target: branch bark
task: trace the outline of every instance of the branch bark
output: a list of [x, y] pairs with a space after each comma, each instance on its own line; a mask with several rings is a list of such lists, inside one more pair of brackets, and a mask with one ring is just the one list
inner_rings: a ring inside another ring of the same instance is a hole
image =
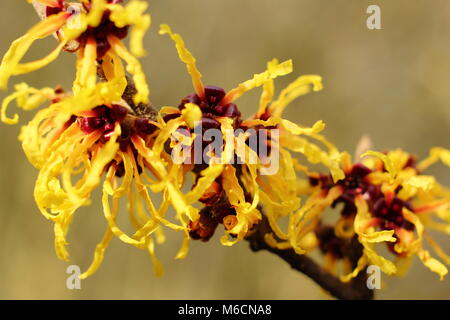
[[365, 272], [362, 272], [352, 281], [348, 283], [341, 282], [338, 278], [327, 272], [314, 261], [306, 255], [297, 255], [293, 249], [280, 250], [276, 248], [272, 248], [265, 242], [264, 238], [265, 234], [272, 232], [267, 218], [263, 214], [263, 218], [253, 233], [245, 239], [249, 241], [252, 251], [256, 252], [264, 250], [273, 253], [288, 263], [293, 269], [305, 274], [333, 296], [339, 299], [352, 300], [366, 300], [373, 299], [374, 295], [373, 290], [368, 289], [366, 284], [367, 276]]

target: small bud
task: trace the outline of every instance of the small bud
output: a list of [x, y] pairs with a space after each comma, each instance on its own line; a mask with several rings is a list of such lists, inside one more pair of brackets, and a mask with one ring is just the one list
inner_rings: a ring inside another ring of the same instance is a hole
[[206, 86], [205, 89], [205, 97], [208, 103], [215, 105], [219, 104], [219, 103], [225, 95], [226, 94], [224, 89], [221, 88], [216, 86]]
[[137, 118], [135, 121], [135, 127], [137, 132], [144, 135], [149, 135], [153, 133], [157, 128], [156, 126], [149, 122], [149, 120], [144, 118]]

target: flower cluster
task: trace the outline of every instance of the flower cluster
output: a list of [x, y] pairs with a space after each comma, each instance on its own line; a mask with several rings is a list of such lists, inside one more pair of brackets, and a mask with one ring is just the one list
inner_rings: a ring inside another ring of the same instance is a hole
[[[353, 271], [341, 276], [341, 281], [348, 281], [354, 277], [369, 264], [378, 265], [385, 274], [403, 274], [407, 269], [413, 256], [418, 256], [425, 266], [439, 275], [441, 279], [447, 274], [448, 270], [441, 262], [431, 257], [429, 251], [424, 248], [424, 240], [434, 249], [436, 253], [446, 264], [450, 264], [450, 259], [432, 238], [425, 228], [436, 229], [449, 234], [450, 210], [450, 190], [439, 184], [433, 176], [421, 174], [432, 164], [440, 160], [450, 166], [450, 151], [440, 148], [432, 148], [429, 157], [418, 163], [414, 156], [399, 149], [389, 151], [384, 153], [369, 151], [362, 155], [363, 160], [353, 164], [349, 155], [345, 153], [341, 161], [341, 166], [345, 174], [344, 178], [334, 183], [330, 175], [308, 172], [307, 187], [302, 189], [304, 193], [310, 195], [310, 199], [317, 199], [303, 212], [303, 216], [316, 215], [314, 231], [317, 240], [316, 244], [326, 256], [328, 271], [335, 271], [336, 262], [342, 260], [348, 270], [349, 264], [348, 257], [345, 253], [352, 239], [356, 238], [362, 246], [362, 253]], [[317, 214], [324, 212], [327, 207], [334, 208], [341, 205], [340, 214], [334, 226], [323, 224], [323, 216]], [[375, 246], [383, 242], [396, 259], [395, 263], [382, 256]], [[318, 208], [317, 202], [326, 203]]]
[[[166, 25], [161, 25], [159, 33], [170, 37], [192, 80], [194, 92], [182, 98], [178, 107], [163, 106], [157, 112], [150, 103], [148, 83], [138, 58], [144, 55], [143, 37], [150, 24], [146, 1], [136, 0], [84, 0], [69, 3], [63, 0], [30, 0], [43, 20], [11, 45], [0, 66], [0, 87], [6, 89], [11, 77], [40, 69], [55, 60], [64, 51], [77, 54], [76, 75], [70, 92], [59, 87], [36, 89], [24, 83], [17, 84], [13, 93], [4, 100], [1, 107], [1, 120], [12, 125], [18, 122], [18, 115], [7, 117], [7, 108], [13, 100], [23, 111], [42, 107], [30, 122], [22, 127], [19, 137], [27, 158], [39, 170], [34, 193], [39, 210], [48, 219], [54, 222], [55, 248], [59, 259], [68, 260], [67, 235], [76, 210], [90, 203], [91, 193], [102, 183], [104, 214], [107, 224], [104, 236], [96, 248], [92, 264], [80, 277], [85, 278], [94, 273], [101, 264], [106, 249], [114, 236], [126, 243], [149, 252], [157, 275], [163, 270], [155, 254], [155, 244], [164, 242], [164, 228], [183, 232], [184, 240], [175, 258], [185, 258], [191, 239], [209, 240], [221, 224], [225, 234], [219, 239], [223, 245], [230, 246], [252, 234], [265, 215], [273, 231], [264, 237], [268, 245], [281, 249], [292, 248], [298, 254], [306, 254], [318, 247], [324, 254], [329, 272], [340, 259], [349, 266], [349, 251], [356, 241], [360, 250], [355, 268], [341, 277], [344, 282], [350, 280], [369, 264], [379, 265], [387, 274], [399, 273], [400, 267], [376, 252], [375, 245], [384, 241], [398, 260], [405, 262], [416, 254], [425, 265], [443, 277], [447, 272], [445, 266], [433, 258], [423, 245], [425, 239], [447, 264], [450, 260], [427, 233], [424, 226], [450, 233], [450, 225], [433, 220], [435, 216], [450, 224], [450, 191], [422, 172], [439, 159], [450, 166], [450, 151], [434, 147], [427, 159], [417, 164], [414, 157], [400, 150], [383, 153], [368, 151], [362, 162], [352, 164], [347, 152], [340, 152], [322, 133], [326, 125], [320, 120], [310, 127], [303, 127], [283, 118], [283, 111], [295, 99], [312, 91], [322, 90], [322, 78], [316, 75], [299, 76], [275, 97], [275, 78], [293, 73], [292, 61], [269, 60], [266, 70], [228, 91], [214, 85], [204, 85], [194, 57], [186, 47], [183, 39]], [[56, 48], [46, 58], [26, 63], [20, 62], [35, 40], [52, 35], [57, 39]], [[237, 100], [248, 91], [263, 88], [255, 114], [246, 119], [242, 117]], [[126, 202], [130, 222], [136, 231], [127, 235], [117, 223], [121, 199]], [[342, 211], [334, 226], [324, 223], [327, 208], [343, 204]], [[327, 170], [324, 174], [315, 172], [309, 168], [318, 164]], [[130, 33], [130, 50], [122, 42]], [[162, 200], [157, 206], [154, 198], [157, 193]], [[301, 154], [306, 161], [297, 160], [296, 154]], [[287, 218], [287, 232], [282, 226]]]

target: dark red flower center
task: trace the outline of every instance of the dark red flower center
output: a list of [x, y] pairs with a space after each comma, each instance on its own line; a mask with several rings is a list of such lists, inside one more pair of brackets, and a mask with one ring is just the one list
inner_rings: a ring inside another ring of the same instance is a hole
[[[403, 208], [413, 211], [410, 202], [401, 199], [396, 196], [389, 202], [381, 190], [380, 185], [373, 184], [368, 177], [372, 170], [361, 164], [355, 164], [349, 172], [347, 172], [345, 178], [339, 181], [335, 184], [330, 175], [323, 175], [310, 177], [309, 179], [311, 186], [320, 186], [321, 189], [327, 191], [334, 186], [339, 185], [342, 189], [343, 193], [333, 202], [332, 207], [336, 207], [339, 203], [343, 203], [344, 205], [341, 211], [341, 216], [354, 216], [357, 212], [355, 201], [356, 196], [364, 195], [370, 210], [374, 217], [379, 219], [378, 227], [384, 230], [395, 230], [399, 228], [410, 231], [415, 229], [414, 224], [404, 218]], [[335, 256], [339, 255], [333, 247], [336, 241], [330, 238], [328, 247], [321, 250], [333, 251]], [[411, 157], [406, 166], [414, 166], [414, 158]], [[332, 237], [329, 233], [322, 234], [323, 237], [327, 236]], [[393, 245], [390, 246], [391, 251], [396, 254], [395, 250], [393, 250]], [[399, 191], [400, 187], [395, 192], [396, 195]], [[384, 167], [380, 169], [384, 172]]]
[[[220, 128], [220, 124], [216, 117], [227, 117], [235, 120], [235, 126], [237, 126], [240, 122], [241, 113], [235, 103], [229, 103], [223, 104], [222, 101], [226, 94], [225, 90], [216, 86], [205, 86], [204, 97], [200, 98], [197, 94], [192, 94], [183, 98], [179, 106], [179, 110], [184, 110], [186, 103], [193, 103], [200, 107], [203, 115], [201, 120], [202, 128], [205, 130], [213, 128]], [[164, 119], [167, 121], [176, 116], [172, 115], [167, 115]]]
[[403, 208], [407, 208], [408, 210], [412, 210], [410, 203], [402, 200], [396, 197], [388, 204], [387, 200], [383, 197], [375, 201], [372, 212], [378, 218], [382, 219], [383, 223], [382, 228], [389, 230], [400, 228], [410, 231], [414, 231], [414, 224], [404, 218], [403, 212]]
[[104, 105], [94, 108], [92, 111], [92, 115], [85, 117], [78, 117], [77, 120], [82, 131], [86, 133], [91, 133], [97, 130], [101, 130], [102, 132], [101, 142], [106, 143], [114, 133], [115, 126], [117, 122], [120, 123], [121, 129], [121, 135], [118, 139], [119, 144], [122, 151], [126, 151], [128, 146], [130, 145], [131, 137], [136, 134], [145, 137], [153, 133], [158, 128], [147, 119], [133, 116], [130, 116], [127, 108], [119, 105], [112, 105], [111, 107]]
[[345, 240], [338, 237], [335, 234], [334, 228], [330, 226], [325, 226], [321, 225], [316, 229], [315, 233], [319, 242], [319, 247], [323, 254], [330, 254], [334, 257], [338, 259], [342, 259], [345, 255], [345, 251], [347, 244]]
[[[113, 35], [120, 39], [127, 37], [129, 26], [118, 28], [110, 19], [111, 11], [106, 10], [103, 14], [100, 24], [96, 27], [92, 27], [88, 26], [87, 30], [80, 35], [78, 39], [77, 39], [81, 46], [84, 46], [89, 38], [94, 38], [97, 45], [97, 59], [101, 60], [109, 49], [110, 50], [111, 46], [107, 39], [108, 35]], [[75, 15], [76, 11], [70, 5], [66, 4], [64, 0], [58, 0], [58, 7], [46, 7], [46, 13], [47, 17], [64, 11]], [[83, 2], [84, 9], [88, 12], [91, 10], [92, 4], [89, 2]], [[113, 4], [121, 3], [123, 0], [109, 0], [108, 3]]]

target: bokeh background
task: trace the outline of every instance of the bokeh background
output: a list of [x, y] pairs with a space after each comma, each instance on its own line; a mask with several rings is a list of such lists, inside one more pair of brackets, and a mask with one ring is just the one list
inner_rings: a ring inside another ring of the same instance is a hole
[[[450, 147], [450, 2], [446, 0], [371, 0], [155, 0], [150, 2], [153, 26], [145, 40], [149, 55], [142, 61], [151, 86], [151, 97], [155, 106], [177, 105], [180, 99], [193, 91], [184, 66], [178, 59], [172, 41], [157, 35], [158, 24], [167, 23], [183, 35], [188, 46], [197, 58], [206, 83], [230, 89], [253, 74], [264, 70], [266, 62], [274, 57], [294, 60], [295, 74], [276, 80], [279, 90], [300, 74], [313, 73], [323, 75], [325, 90], [301, 98], [287, 109], [287, 117], [304, 125], [310, 125], [322, 118], [327, 124], [326, 134], [341, 148], [352, 152], [362, 134], [369, 134], [376, 148], [382, 150], [399, 147], [423, 157], [432, 145]], [[39, 214], [33, 199], [33, 187], [37, 172], [26, 160], [17, 139], [19, 126], [1, 125], [0, 188], [0, 299], [319, 299], [328, 298], [315, 284], [303, 275], [293, 271], [282, 261], [268, 253], [252, 253], [244, 242], [230, 248], [221, 247], [216, 236], [208, 243], [193, 242], [189, 256], [183, 261], [174, 261], [173, 257], [180, 243], [180, 235], [170, 233], [168, 242], [157, 248], [159, 256], [166, 266], [166, 274], [161, 278], [154, 277], [148, 255], [115, 239], [107, 252], [103, 266], [97, 274], [82, 283], [82, 290], [66, 290], [66, 263], [59, 261], [54, 254], [52, 225]], [[441, 282], [416, 259], [407, 278], [383, 277], [383, 289], [376, 292], [379, 299], [450, 299], [450, 276]], [[92, 205], [78, 212], [69, 237], [72, 262], [85, 269], [91, 261], [93, 250], [103, 231], [105, 224], [97, 194]], [[0, 54], [4, 54], [11, 42], [39, 20], [31, 7], [23, 0], [0, 1], [1, 23]], [[11, 84], [26, 81], [37, 87], [62, 85], [69, 89], [73, 76], [74, 56], [65, 52], [59, 61], [33, 74], [13, 79]], [[378, 4], [382, 11], [382, 30], [367, 30], [366, 25], [368, 4]], [[55, 46], [54, 39], [36, 42], [27, 59], [39, 58]], [[256, 108], [256, 102], [260, 91], [256, 91], [239, 100], [239, 106], [247, 115]], [[438, 165], [432, 171], [445, 184], [450, 185], [450, 170]], [[437, 240], [450, 252], [450, 237], [436, 235]], [[30, 118], [30, 114], [22, 114], [22, 122]]]

